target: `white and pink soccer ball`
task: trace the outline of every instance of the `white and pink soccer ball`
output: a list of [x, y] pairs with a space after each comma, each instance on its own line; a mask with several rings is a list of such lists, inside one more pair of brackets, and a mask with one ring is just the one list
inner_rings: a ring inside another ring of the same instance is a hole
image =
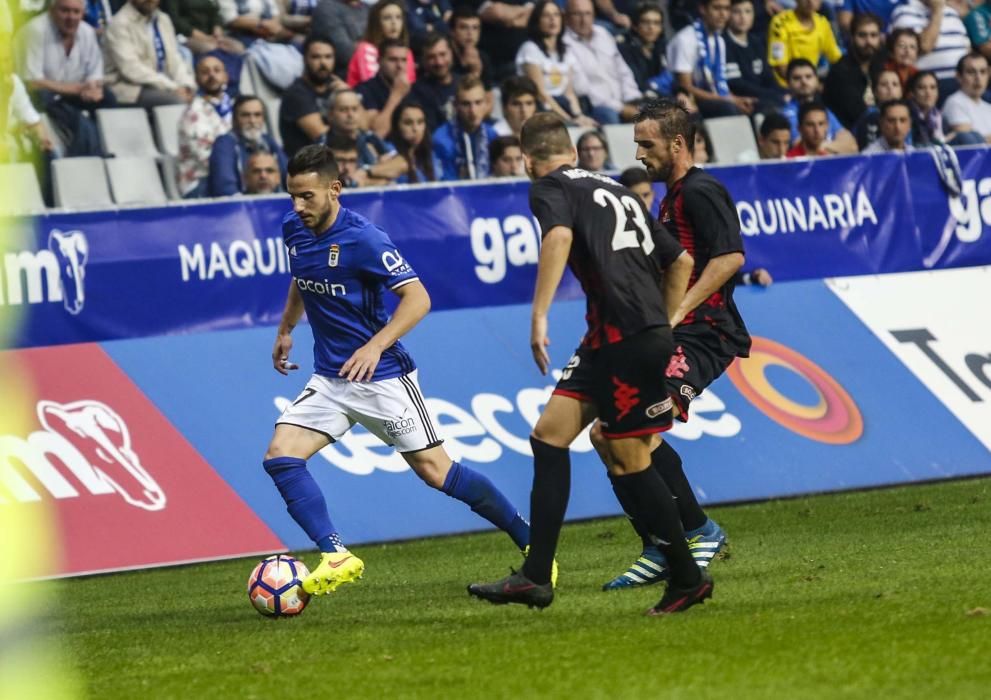
[[253, 569], [248, 581], [248, 596], [255, 609], [263, 615], [271, 617], [292, 616], [297, 615], [303, 611], [309, 601], [310, 596], [303, 590], [302, 581], [309, 573], [307, 567], [300, 561], [288, 555], [276, 555], [263, 560]]

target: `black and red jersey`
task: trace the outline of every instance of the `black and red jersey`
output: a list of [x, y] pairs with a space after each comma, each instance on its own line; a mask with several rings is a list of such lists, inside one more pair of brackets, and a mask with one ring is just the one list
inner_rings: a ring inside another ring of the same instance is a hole
[[[739, 219], [735, 205], [725, 187], [714, 176], [694, 166], [669, 189], [660, 205], [660, 220], [666, 229], [676, 236], [679, 243], [694, 259], [694, 267], [688, 287], [693, 286], [710, 260], [721, 255], [744, 251]], [[696, 331], [708, 327], [717, 332], [722, 346], [733, 355], [746, 358], [749, 354], [751, 339], [733, 299], [734, 282], [731, 278], [687, 316], [679, 327]]]
[[663, 269], [669, 266], [684, 250], [677, 240], [652, 218], [638, 196], [608, 177], [569, 166], [563, 166], [533, 183], [530, 194], [530, 205], [544, 235], [557, 225], [572, 229], [573, 240], [568, 263], [586, 293], [588, 330], [581, 345], [595, 348], [617, 342], [651, 327], [669, 325], [662, 290]]

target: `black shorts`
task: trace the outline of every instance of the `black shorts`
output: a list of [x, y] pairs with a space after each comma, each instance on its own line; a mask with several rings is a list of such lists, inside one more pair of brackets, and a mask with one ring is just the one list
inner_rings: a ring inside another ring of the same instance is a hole
[[680, 327], [674, 331], [674, 352], [665, 373], [669, 393], [680, 412], [678, 420], [688, 422], [690, 402], [727, 370], [737, 356], [724, 348], [717, 334], [709, 328], [697, 328], [691, 325], [684, 328]]
[[654, 327], [622, 341], [595, 349], [580, 347], [566, 366], [553, 393], [593, 404], [596, 408], [604, 436], [612, 439], [637, 436], [666, 431], [672, 426], [672, 403], [664, 377], [664, 370], [668, 366], [673, 346], [672, 336], [669, 327]]

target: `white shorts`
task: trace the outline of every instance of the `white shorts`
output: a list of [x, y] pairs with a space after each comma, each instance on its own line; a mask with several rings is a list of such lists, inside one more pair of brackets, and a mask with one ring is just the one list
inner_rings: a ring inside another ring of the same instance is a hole
[[276, 423], [303, 427], [326, 435], [331, 442], [338, 440], [358, 422], [389, 446], [394, 446], [398, 452], [413, 452], [440, 445], [443, 441], [438, 437], [426, 407], [417, 379], [417, 369], [408, 374], [395, 378], [371, 382], [355, 382], [314, 374], [296, 400], [286, 408]]

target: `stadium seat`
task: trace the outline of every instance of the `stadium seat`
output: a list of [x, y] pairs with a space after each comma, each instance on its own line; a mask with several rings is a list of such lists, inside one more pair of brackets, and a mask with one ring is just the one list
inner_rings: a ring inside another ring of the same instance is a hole
[[123, 157], [121, 158], [108, 158], [105, 162], [114, 201], [120, 205], [134, 204], [151, 205], [165, 204], [167, 199], [155, 157]]
[[178, 136], [179, 124], [187, 105], [162, 105], [153, 108], [153, 118], [156, 137], [159, 149], [164, 154], [176, 157], [179, 155], [179, 140]]
[[3, 194], [3, 201], [0, 205], [4, 214], [19, 216], [41, 213], [45, 210], [45, 206], [41, 190], [34, 167], [29, 163], [1, 163], [0, 168], [0, 190]]
[[492, 110], [489, 117], [494, 121], [498, 121], [503, 118], [503, 114], [501, 100], [501, 91], [499, 87], [494, 87], [491, 92], [492, 96]]
[[161, 170], [162, 178], [166, 195], [169, 200], [174, 201], [182, 199], [178, 187], [178, 159], [170, 155], [165, 155], [158, 159]]
[[279, 112], [281, 104], [281, 97], [274, 99], [264, 99], [263, 101], [266, 111], [267, 129], [269, 134], [272, 135], [277, 144], [281, 147], [282, 143], [281, 135], [279, 127]]
[[714, 152], [713, 156], [714, 162], [724, 164], [757, 162], [759, 158], [759, 153], [752, 126], [749, 118], [743, 115], [705, 119], [705, 123]]
[[122, 157], [157, 157], [159, 153], [155, 145], [150, 125], [145, 110], [140, 108], [97, 109], [96, 115], [104, 150], [107, 155]]
[[252, 70], [249, 65], [250, 62], [245, 55], [245, 58], [242, 62], [242, 67], [238, 84], [238, 95], [255, 95], [255, 88], [252, 74]]
[[623, 170], [641, 165], [635, 158], [636, 150], [636, 145], [633, 139], [633, 124], [611, 124], [603, 126], [603, 130], [609, 145], [611, 160], [616, 170]]
[[59, 158], [52, 163], [52, 170], [55, 207], [75, 209], [113, 206], [113, 201], [109, 187], [104, 160], [98, 157]]

